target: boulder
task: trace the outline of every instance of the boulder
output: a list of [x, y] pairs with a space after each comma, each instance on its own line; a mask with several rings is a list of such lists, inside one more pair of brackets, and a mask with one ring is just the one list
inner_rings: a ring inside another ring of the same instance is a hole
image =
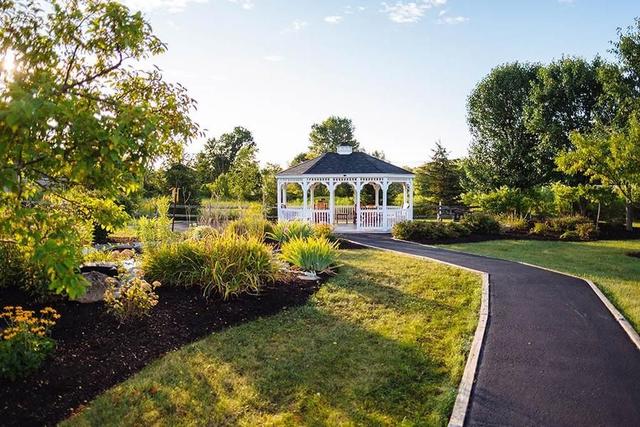
[[105, 292], [111, 284], [117, 285], [118, 281], [112, 277], [96, 271], [90, 271], [81, 274], [89, 283], [85, 294], [73, 300], [82, 303], [91, 303], [103, 301]]

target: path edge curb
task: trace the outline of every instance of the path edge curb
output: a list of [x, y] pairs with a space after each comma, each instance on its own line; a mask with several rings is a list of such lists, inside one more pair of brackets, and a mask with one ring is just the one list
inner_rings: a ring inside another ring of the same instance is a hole
[[515, 261], [516, 262], [528, 266], [567, 276], [578, 279], [587, 283], [591, 289], [601, 301], [628, 336], [634, 345], [640, 350], [640, 335], [635, 330], [631, 324], [626, 318], [613, 304], [597, 286], [594, 282], [589, 279], [568, 273], [541, 266], [521, 261]]
[[[367, 244], [355, 241], [341, 236], [340, 238], [354, 244], [373, 249], [396, 253], [414, 258], [423, 259], [479, 274], [482, 278], [481, 303], [478, 318], [478, 322], [467, 358], [461, 381], [458, 387], [457, 395], [451, 415], [449, 420], [448, 427], [463, 427], [468, 411], [472, 392], [478, 368], [490, 313], [489, 307], [490, 301], [490, 277], [489, 273], [458, 265], [426, 256], [411, 254]], [[416, 243], [405, 241], [408, 243]]]

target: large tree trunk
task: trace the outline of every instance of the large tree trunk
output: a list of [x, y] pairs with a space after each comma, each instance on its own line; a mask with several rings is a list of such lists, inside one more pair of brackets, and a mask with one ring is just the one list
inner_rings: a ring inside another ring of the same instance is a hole
[[630, 200], [626, 200], [626, 204], [625, 208], [626, 212], [626, 230], [628, 231], [632, 231], [633, 229], [633, 208], [632, 204]]

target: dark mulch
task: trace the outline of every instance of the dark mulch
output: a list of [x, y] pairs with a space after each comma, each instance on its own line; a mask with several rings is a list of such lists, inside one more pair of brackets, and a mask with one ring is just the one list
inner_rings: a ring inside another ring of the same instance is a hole
[[[0, 425], [52, 425], [69, 416], [102, 392], [127, 378], [161, 355], [227, 327], [278, 312], [289, 307], [304, 304], [320, 285], [314, 282], [272, 285], [257, 296], [247, 295], [226, 301], [205, 301], [199, 289], [158, 288], [160, 300], [148, 318], [121, 325], [105, 312], [103, 304], [82, 304], [70, 302], [61, 302], [50, 304], [63, 316], [52, 332], [53, 338], [57, 340], [57, 349], [39, 371], [24, 379], [12, 383], [0, 378]], [[27, 308], [41, 308], [28, 304], [29, 299], [15, 290], [0, 290], [0, 305], [21, 305]]]
[[628, 252], [627, 255], [631, 257], [640, 258], [640, 252]]

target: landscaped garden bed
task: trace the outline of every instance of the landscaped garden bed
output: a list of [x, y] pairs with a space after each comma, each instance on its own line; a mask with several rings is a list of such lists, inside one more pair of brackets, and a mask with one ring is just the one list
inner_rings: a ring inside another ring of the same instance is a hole
[[281, 311], [273, 316], [256, 319], [218, 332], [159, 359], [125, 382], [110, 389], [65, 423], [69, 425], [275, 425], [394, 425], [403, 424], [445, 425], [451, 412], [477, 320], [481, 288], [480, 277], [464, 270], [411, 257], [390, 255], [387, 251], [365, 250], [341, 250], [342, 266], [338, 275], [327, 280], [305, 305]]
[[[2, 415], [1, 425], [51, 425], [67, 417], [105, 390], [124, 380], [153, 360], [168, 352], [227, 327], [279, 312], [285, 309], [305, 303], [311, 294], [317, 290], [318, 282], [299, 281], [294, 283], [275, 283], [268, 286], [258, 295], [244, 295], [225, 301], [221, 299], [206, 301], [199, 289], [158, 288], [159, 302], [148, 317], [122, 324], [105, 311], [102, 303], [86, 304], [65, 301], [50, 305], [62, 315], [51, 335], [57, 342], [56, 350], [38, 371], [23, 379], [12, 382], [0, 379], [0, 411]], [[4, 305], [30, 305], [27, 296], [12, 290], [0, 290], [0, 299]]]

